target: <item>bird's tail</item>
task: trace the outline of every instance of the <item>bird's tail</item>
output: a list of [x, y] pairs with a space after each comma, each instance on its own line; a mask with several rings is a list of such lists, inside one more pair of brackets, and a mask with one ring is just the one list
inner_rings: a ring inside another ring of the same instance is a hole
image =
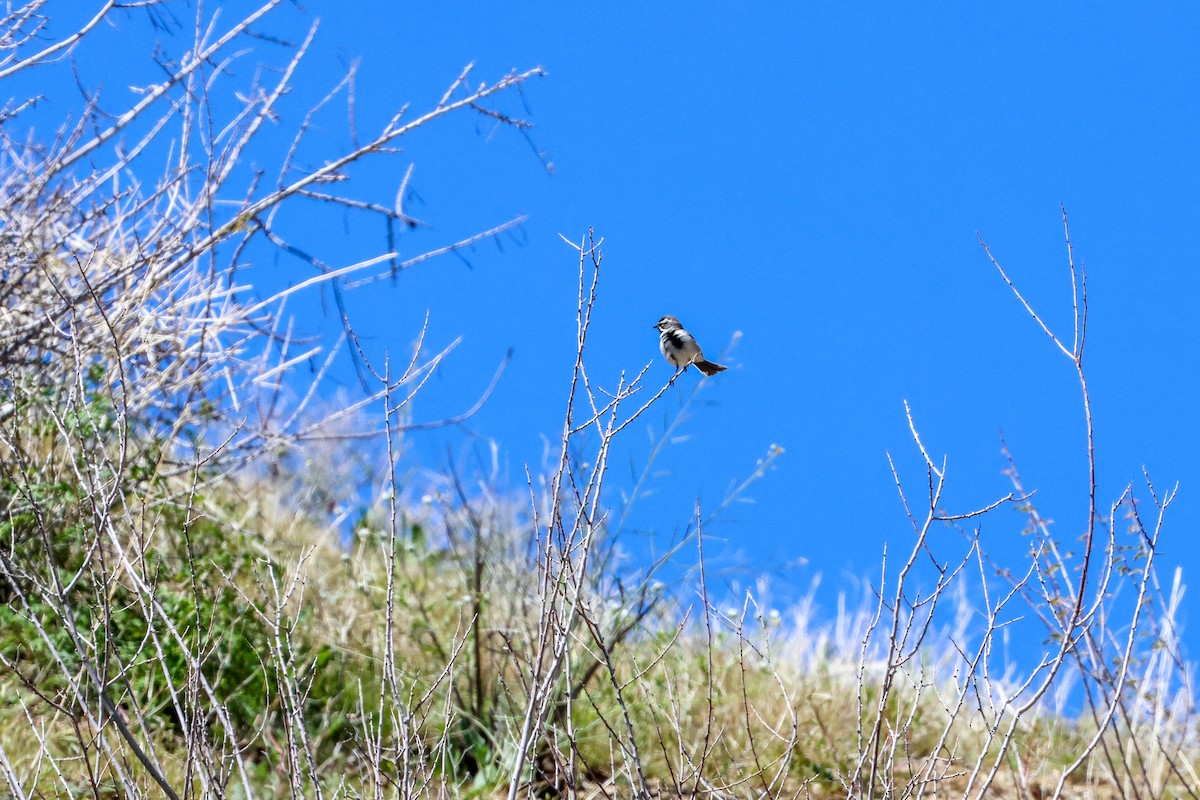
[[727, 369], [727, 367], [705, 360], [701, 359], [693, 362], [698, 369], [706, 376], [711, 376]]

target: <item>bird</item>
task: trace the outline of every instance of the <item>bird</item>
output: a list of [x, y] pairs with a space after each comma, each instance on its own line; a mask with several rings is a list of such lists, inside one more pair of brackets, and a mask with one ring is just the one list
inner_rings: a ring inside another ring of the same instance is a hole
[[682, 326], [678, 319], [670, 315], [665, 315], [652, 327], [660, 331], [660, 349], [667, 361], [680, 370], [684, 370], [693, 363], [705, 376], [712, 376], [728, 367], [705, 360], [702, 352], [694, 337]]

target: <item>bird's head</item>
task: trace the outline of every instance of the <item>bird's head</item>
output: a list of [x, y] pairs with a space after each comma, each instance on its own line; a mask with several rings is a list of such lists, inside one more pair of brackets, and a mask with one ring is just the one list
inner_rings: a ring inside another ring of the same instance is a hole
[[683, 328], [678, 319], [669, 315], [664, 315], [653, 327], [660, 331], [664, 331]]

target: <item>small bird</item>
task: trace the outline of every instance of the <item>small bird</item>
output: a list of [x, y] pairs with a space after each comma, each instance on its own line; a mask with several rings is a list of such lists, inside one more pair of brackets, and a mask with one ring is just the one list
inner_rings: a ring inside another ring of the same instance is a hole
[[660, 348], [667, 361], [678, 369], [685, 369], [693, 363], [707, 377], [727, 369], [727, 367], [705, 360], [702, 352], [694, 337], [687, 331], [675, 317], [666, 314], [653, 327], [660, 331]]

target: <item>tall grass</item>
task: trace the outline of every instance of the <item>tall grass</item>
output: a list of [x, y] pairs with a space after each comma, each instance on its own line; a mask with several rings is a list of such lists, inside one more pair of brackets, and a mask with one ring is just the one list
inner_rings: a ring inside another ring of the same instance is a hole
[[[362, 397], [317, 414], [333, 352], [300, 344], [284, 307], [293, 294], [395, 275], [426, 257], [399, 262], [392, 238], [414, 222], [400, 208], [333, 191], [352, 162], [389, 155], [400, 138], [447, 115], [478, 113], [520, 130], [528, 124], [494, 106], [539, 70], [471, 88], [469, 67], [431, 110], [410, 119], [400, 112], [382, 131], [314, 170], [296, 166], [313, 118], [305, 116], [270, 182], [245, 162], [258, 130], [275, 116], [312, 36], [240, 94], [249, 100], [209, 138], [210, 90], [230, 75], [212, 66], [261, 38], [257, 28], [282, 4], [273, 1], [222, 28], [198, 9], [195, 39], [126, 114], [66, 128], [52, 145], [16, 134], [22, 101], [3, 119], [0, 323], [0, 785], [13, 797], [907, 797], [1194, 796], [1199, 785], [1190, 671], [1179, 646], [1182, 576], [1160, 585], [1155, 557], [1174, 492], [1130, 488], [1106, 508], [1090, 481], [1083, 545], [1057, 541], [1011, 465], [1012, 488], [981, 509], [947, 510], [945, 462], [929, 452], [910, 413], [913, 451], [928, 479], [916, 493], [897, 480], [912, 532], [905, 549], [886, 552], [868, 590], [827, 615], [808, 600], [772, 612], [752, 592], [733, 599], [711, 593], [704, 560], [706, 528], [722, 507], [680, 509], [689, 533], [666, 557], [693, 565], [687, 585], [662, 587], [659, 563], [632, 567], [617, 558], [624, 515], [608, 468], [614, 445], [680, 382], [649, 385], [649, 370], [605, 376], [590, 370], [590, 323], [602, 295], [602, 243], [589, 234], [566, 250], [578, 275], [576, 346], [565, 399], [551, 463], [514, 497], [482, 478], [450, 472], [414, 486], [401, 472], [408, 406], [447, 352], [429, 353], [420, 343], [404, 358], [371, 358], [345, 316], [343, 333], [367, 389]], [[383, 220], [389, 237], [379, 257], [343, 266], [297, 250], [273, 225], [276, 210], [301, 198]], [[1083, 348], [1087, 322], [1086, 282], [1067, 240], [1075, 331], [1060, 339], [992, 262], [1079, 379], [1092, 476], [1096, 461]], [[13, 53], [0, 80], [82, 45], [112, 6], [59, 46], [39, 39], [40, 2], [0, 19]], [[292, 288], [259, 297], [239, 270], [258, 248], [278, 248], [314, 271]], [[1015, 563], [996, 563], [976, 535], [980, 518], [1014, 506], [1024, 515], [1030, 551]], [[1040, 625], [1046, 652], [1031, 665], [1005, 661], [1002, 638], [1022, 619]], [[177, 143], [159, 181], [122, 185], [113, 175], [146, 175], [169, 126]], [[310, 389], [293, 397], [285, 376], [303, 361], [320, 364]], [[738, 485], [740, 491], [767, 474], [781, 451], [773, 447]], [[116, 144], [137, 129], [140, 146]], [[356, 464], [347, 452], [377, 454]]]

